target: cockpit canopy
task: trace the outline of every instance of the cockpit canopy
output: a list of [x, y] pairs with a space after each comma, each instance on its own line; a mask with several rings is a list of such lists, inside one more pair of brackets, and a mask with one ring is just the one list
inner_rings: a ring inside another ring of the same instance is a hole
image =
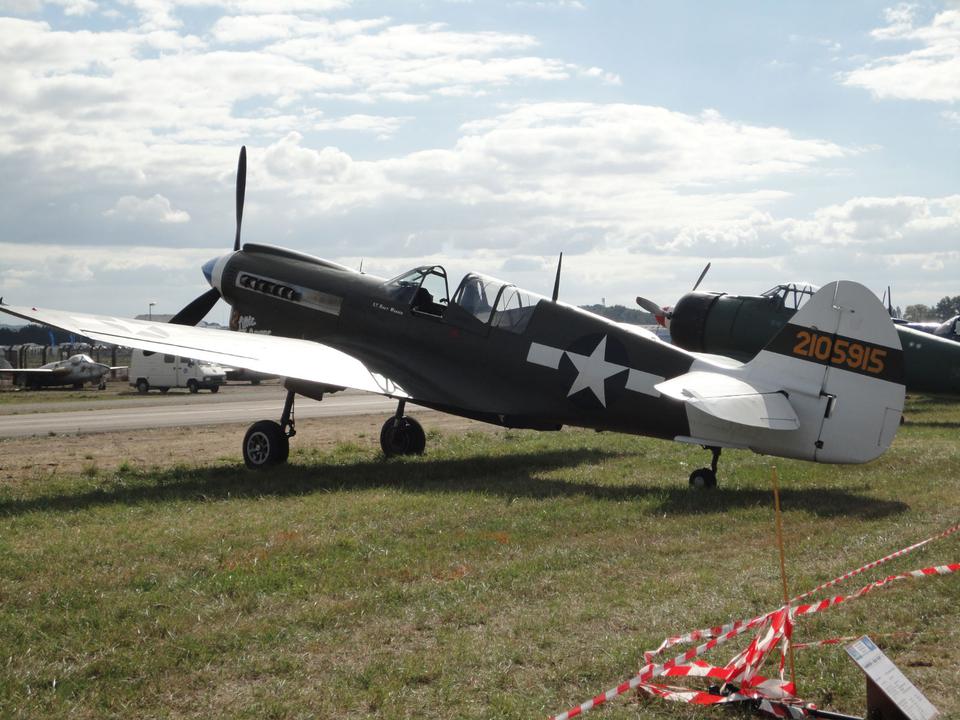
[[539, 295], [518, 288], [513, 284], [479, 273], [468, 273], [461, 281], [451, 299], [448, 293], [447, 273], [441, 265], [417, 267], [386, 282], [387, 289], [397, 302], [409, 303], [413, 314], [443, 317], [448, 306], [454, 305], [482, 323], [520, 334], [526, 328], [537, 304], [545, 298]]
[[85, 354], [78, 354], [70, 357], [69, 362], [74, 365], [78, 365], [82, 363], [94, 364], [95, 361], [89, 356]]
[[763, 293], [762, 296], [767, 298], [776, 299], [786, 308], [796, 310], [803, 306], [809, 298], [819, 290], [819, 287], [807, 282], [791, 282], [778, 285]]

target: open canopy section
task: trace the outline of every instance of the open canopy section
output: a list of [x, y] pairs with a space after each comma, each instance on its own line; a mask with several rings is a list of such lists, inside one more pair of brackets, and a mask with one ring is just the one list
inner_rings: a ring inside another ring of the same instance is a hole
[[389, 293], [398, 303], [409, 304], [412, 311], [441, 317], [449, 300], [447, 277], [445, 269], [439, 265], [418, 267], [388, 280], [385, 285]]
[[415, 268], [387, 281], [384, 287], [397, 303], [409, 305], [414, 314], [423, 316], [444, 317], [448, 306], [457, 306], [457, 315], [466, 315], [484, 326], [495, 327], [517, 333], [522, 333], [528, 325], [537, 304], [546, 298], [538, 294], [523, 290], [512, 284], [481, 273], [471, 272], [465, 275], [453, 295], [449, 295], [446, 269], [439, 265], [426, 265]]

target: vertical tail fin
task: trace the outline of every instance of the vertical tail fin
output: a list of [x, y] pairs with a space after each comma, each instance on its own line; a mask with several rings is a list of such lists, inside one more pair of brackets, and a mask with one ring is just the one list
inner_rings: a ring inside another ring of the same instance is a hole
[[846, 463], [866, 462], [878, 456], [889, 446], [898, 428], [904, 403], [903, 356], [899, 336], [882, 303], [862, 285], [849, 281], [837, 281], [825, 286], [810, 299], [781, 331], [744, 369], [748, 376], [783, 389], [799, 416], [802, 430], [794, 437], [777, 439], [777, 444], [798, 442], [797, 454], [776, 452], [823, 462]]

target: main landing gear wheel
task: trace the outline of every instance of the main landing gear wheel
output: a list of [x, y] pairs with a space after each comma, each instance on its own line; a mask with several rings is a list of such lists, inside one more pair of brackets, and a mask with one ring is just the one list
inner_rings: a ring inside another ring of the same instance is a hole
[[711, 468], [701, 468], [692, 472], [689, 478], [689, 485], [693, 488], [715, 488], [717, 483], [717, 468], [718, 462], [721, 452], [721, 448], [717, 447], [704, 447], [712, 452]]
[[255, 423], [248, 429], [243, 442], [243, 457], [248, 468], [256, 470], [283, 463], [287, 460], [289, 453], [289, 439], [283, 432], [279, 423], [269, 420], [263, 420]]
[[385, 456], [421, 454], [424, 452], [426, 440], [422, 426], [414, 419], [404, 415], [405, 401], [400, 399], [395, 415], [384, 423], [380, 435], [381, 448]]
[[249, 469], [260, 470], [287, 462], [289, 455], [289, 438], [296, 434], [294, 416], [294, 402], [295, 394], [292, 390], [288, 390], [280, 422], [269, 420], [262, 420], [253, 424], [246, 432], [242, 447], [244, 462]]
[[419, 422], [409, 416], [403, 416], [399, 418], [393, 417], [384, 422], [380, 435], [380, 442], [383, 453], [388, 457], [396, 455], [418, 455], [424, 452], [426, 440], [424, 431]]
[[701, 468], [692, 472], [689, 478], [689, 483], [692, 488], [712, 488], [716, 487], [716, 474], [709, 468]]

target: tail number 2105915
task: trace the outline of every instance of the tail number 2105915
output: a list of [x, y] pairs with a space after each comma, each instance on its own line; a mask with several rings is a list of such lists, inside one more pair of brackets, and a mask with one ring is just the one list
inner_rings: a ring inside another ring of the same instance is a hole
[[886, 349], [867, 345], [860, 342], [830, 335], [820, 334], [801, 329], [796, 334], [796, 343], [793, 349], [793, 354], [802, 357], [815, 359], [821, 362], [847, 367], [873, 374], [881, 374], [885, 367]]

